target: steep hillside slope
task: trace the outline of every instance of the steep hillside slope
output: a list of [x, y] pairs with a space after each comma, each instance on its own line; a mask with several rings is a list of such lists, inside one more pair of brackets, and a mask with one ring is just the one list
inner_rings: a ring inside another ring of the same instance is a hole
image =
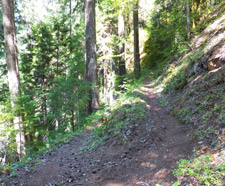
[[163, 91], [162, 102], [166, 104], [171, 113], [184, 123], [194, 130], [192, 136], [198, 139], [199, 148], [196, 151], [195, 157], [189, 161], [180, 161], [180, 168], [176, 173], [177, 175], [186, 177], [189, 182], [202, 185], [224, 185], [225, 171], [225, 13], [225, 1], [208, 17], [212, 17], [208, 21], [209, 25], [202, 33], [194, 38], [191, 45], [189, 45], [190, 50], [176, 58], [171, 58], [166, 64], [163, 70], [159, 69], [156, 74], [163, 74], [158, 76], [155, 82], [158, 91]]

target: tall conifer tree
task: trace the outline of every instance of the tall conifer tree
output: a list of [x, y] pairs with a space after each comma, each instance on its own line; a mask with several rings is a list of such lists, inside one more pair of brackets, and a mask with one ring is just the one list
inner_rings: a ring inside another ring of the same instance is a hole
[[190, 29], [191, 25], [190, 16], [190, 4], [189, 0], [186, 0], [186, 9], [187, 23], [187, 32], [188, 40], [190, 37]]
[[[14, 17], [14, 0], [2, 0], [2, 8], [3, 20], [4, 34], [5, 42], [6, 54], [6, 58], [8, 70], [8, 81], [11, 99], [11, 103], [12, 109], [15, 109], [16, 103], [16, 101], [19, 95], [20, 82], [19, 75], [18, 58], [16, 40], [16, 33]], [[17, 152], [20, 156], [25, 153], [24, 152], [24, 148], [25, 138], [23, 132], [23, 128], [21, 122], [22, 122], [21, 117], [17, 114], [14, 118], [13, 120], [14, 124], [14, 129], [16, 130], [16, 134]]]
[[96, 29], [95, 10], [95, 0], [86, 0], [85, 9], [85, 23], [86, 31], [85, 29], [86, 47], [86, 77], [91, 86], [91, 89], [89, 95], [89, 102], [88, 107], [89, 113], [93, 112], [94, 110], [98, 109], [99, 105], [99, 90], [98, 86], [97, 67], [96, 47]]
[[[125, 22], [124, 17], [122, 13], [122, 11], [120, 11], [118, 21], [118, 34], [120, 38], [119, 51], [119, 56], [120, 54], [119, 61], [119, 75], [122, 76], [126, 74], [125, 56], [125, 44], [123, 40], [123, 38], [125, 35]], [[119, 83], [122, 84], [122, 81]]]
[[139, 2], [138, 0], [134, 2], [135, 4], [134, 3], [133, 15], [133, 19], [134, 35], [134, 74], [136, 79], [139, 79], [141, 75], [140, 61], [139, 44], [139, 27], [138, 23], [139, 25], [138, 16], [138, 10]]

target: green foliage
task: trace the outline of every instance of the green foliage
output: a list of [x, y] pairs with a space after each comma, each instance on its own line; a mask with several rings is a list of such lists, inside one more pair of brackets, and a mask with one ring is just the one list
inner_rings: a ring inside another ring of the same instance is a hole
[[0, 8], [0, 78], [1, 76], [0, 81], [0, 101], [5, 101], [7, 99], [8, 95], [8, 88], [6, 79], [8, 78], [6, 76], [7, 72], [7, 65], [5, 59], [5, 49], [4, 44], [5, 46], [4, 39], [4, 35], [3, 24], [2, 15], [2, 11]]
[[99, 144], [103, 143], [105, 138], [106, 138], [110, 135], [122, 135], [121, 132], [122, 128], [123, 128], [128, 124], [139, 122], [146, 119], [147, 116], [144, 114], [145, 105], [144, 103], [140, 103], [140, 99], [139, 98], [135, 98], [135, 99], [131, 97], [130, 99], [126, 99], [126, 105], [122, 102], [118, 101], [118, 105], [115, 105], [115, 107], [111, 108], [107, 116], [103, 118], [103, 122], [99, 121], [100, 126], [95, 128], [93, 131], [93, 136], [91, 136], [90, 141], [91, 141], [90, 148], [96, 148]]
[[114, 90], [115, 72], [117, 67], [116, 62], [116, 58], [115, 56], [117, 48], [117, 39], [118, 41], [117, 34], [117, 28], [116, 30], [117, 24], [116, 9], [112, 6], [113, 2], [111, 1], [102, 1], [101, 3], [97, 4], [96, 11], [96, 31], [98, 36], [97, 43], [97, 49], [98, 47], [97, 54], [98, 58], [97, 62], [98, 64], [99, 78], [100, 96], [102, 98], [101, 101], [104, 102], [108, 103], [112, 102], [112, 93]]
[[[179, 185], [179, 181], [177, 181], [170, 186], [178, 186]], [[162, 186], [160, 184], [156, 184], [156, 186]]]
[[[180, 165], [178, 169], [173, 171], [174, 175], [177, 176], [184, 176], [193, 177], [199, 180], [200, 185], [210, 186], [212, 185], [216, 185], [221, 186], [224, 184], [223, 179], [225, 175], [225, 166], [224, 161], [219, 162], [215, 163], [212, 155], [210, 154], [206, 154], [195, 158], [194, 159], [189, 161], [183, 159], [179, 161], [178, 165]], [[224, 150], [217, 155], [219, 156], [223, 159]]]
[[186, 75], [182, 72], [177, 72], [179, 73], [175, 73], [177, 74], [171, 77], [173, 78], [169, 79], [171, 80], [165, 83], [165, 91], [170, 90], [168, 89], [172, 89], [176, 90], [181, 89], [187, 84], [187, 80]]
[[[189, 47], [190, 38], [188, 38], [187, 27], [186, 2], [181, 0], [175, 1], [170, 0], [168, 1], [157, 0], [155, 3], [155, 8], [152, 13], [151, 18], [148, 24], [149, 39], [145, 42], [145, 49], [146, 55], [143, 60], [143, 66], [150, 68], [156, 67], [158, 64], [163, 63], [172, 57], [176, 57], [177, 55], [185, 52], [190, 50]], [[209, 13], [215, 12], [218, 7], [223, 7], [223, 3], [220, 0], [212, 2], [204, 1], [190, 1], [190, 14], [191, 20], [193, 24], [191, 28], [191, 34], [192, 38], [196, 34], [200, 32], [207, 27], [206, 21], [207, 22], [213, 21], [213, 19], [218, 16], [213, 16]], [[221, 2], [222, 6], [214, 6]], [[214, 18], [210, 20], [211, 16]], [[222, 13], [221, 9], [219, 12]]]
[[0, 164], [5, 165], [9, 162], [14, 162], [18, 160], [16, 149], [15, 134], [14, 126], [12, 125], [12, 121], [15, 115], [15, 111], [12, 111], [9, 96], [5, 102], [1, 102], [0, 111], [0, 155], [1, 159]]
[[85, 113], [85, 101], [87, 98], [88, 85], [85, 81], [85, 66], [83, 53], [84, 49], [84, 25], [80, 24], [81, 25], [76, 24], [70, 25], [70, 16], [64, 14], [66, 4], [62, 6], [62, 15], [51, 18], [45, 22], [41, 22], [32, 26], [32, 33], [29, 33], [23, 40], [26, 47], [24, 51], [22, 51], [20, 69], [22, 73], [22, 95], [20, 99], [20, 112], [23, 113], [25, 119], [24, 124], [27, 134], [31, 140], [27, 144], [35, 146], [43, 145], [43, 139], [49, 136], [54, 137], [51, 135], [60, 128], [61, 132], [69, 130], [75, 130], [75, 121], [78, 127], [81, 118]]
[[179, 181], [177, 181], [170, 186], [178, 186], [179, 185]]
[[[59, 5], [59, 10], [49, 10], [51, 16], [39, 21], [37, 17], [30, 19], [29, 15], [25, 15], [26, 8], [19, 10], [18, 15], [21, 15], [19, 27], [19, 44], [20, 48], [19, 63], [21, 83], [21, 95], [18, 99], [16, 105], [15, 110], [12, 111], [10, 107], [10, 101], [7, 100], [8, 94], [8, 86], [3, 86], [0, 90], [1, 94], [0, 99], [2, 102], [0, 110], [0, 143], [4, 143], [0, 149], [0, 158], [6, 154], [6, 158], [4, 163], [11, 163], [17, 160], [16, 146], [15, 141], [15, 132], [13, 129], [12, 120], [15, 115], [21, 115], [23, 119], [22, 123], [26, 140], [26, 150], [27, 156], [42, 152], [46, 149], [52, 148], [56, 144], [63, 141], [66, 136], [71, 134], [71, 131], [80, 130], [82, 127], [82, 121], [86, 114], [86, 107], [87, 93], [89, 89], [89, 85], [85, 80], [85, 62], [83, 53], [85, 48], [84, 35], [84, 19], [80, 18], [80, 24], [73, 22], [81, 10], [82, 6], [76, 6], [73, 11], [73, 15], [68, 14], [69, 6], [69, 1], [62, 2], [53, 2]], [[0, 75], [5, 74], [5, 63], [0, 70]], [[1, 78], [0, 85], [4, 85], [5, 82]], [[0, 38], [2, 33], [0, 27]], [[34, 1], [26, 3], [36, 3]], [[2, 52], [2, 48], [0, 48], [0, 53]]]
[[183, 48], [186, 41], [186, 19], [184, 15], [184, 11], [180, 11], [183, 9], [185, 1], [175, 1], [177, 2], [168, 1], [165, 5], [163, 1], [155, 1], [155, 9], [152, 14], [148, 29], [149, 29], [149, 40], [145, 44], [145, 51], [147, 54], [143, 61], [143, 65], [150, 68], [154, 67], [158, 64], [163, 62], [169, 58], [176, 52], [182, 48]]

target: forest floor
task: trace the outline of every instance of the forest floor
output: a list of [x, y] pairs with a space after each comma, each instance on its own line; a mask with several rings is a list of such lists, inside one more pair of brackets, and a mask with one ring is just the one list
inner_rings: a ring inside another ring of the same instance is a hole
[[43, 155], [38, 159], [39, 163], [34, 166], [34, 171], [30, 171], [19, 168], [17, 177], [8, 177], [2, 185], [45, 186], [61, 185], [70, 186], [77, 186], [81, 185], [86, 186], [154, 186], [159, 183], [162, 186], [171, 186], [176, 180], [171, 171], [178, 166], [176, 162], [181, 159], [189, 159], [192, 155], [195, 142], [190, 135], [188, 127], [181, 124], [173, 117], [169, 113], [165, 108], [160, 106], [158, 96], [154, 91], [153, 85], [147, 82], [144, 87], [136, 90], [143, 95], [143, 100], [147, 103], [148, 117], [147, 121], [141, 121], [137, 124], [130, 124], [126, 143], [121, 143], [120, 139], [116, 136], [109, 136], [104, 144], [93, 150], [83, 149], [87, 140], [91, 135], [92, 131], [87, 129], [84, 133], [74, 138], [69, 142], [61, 145], [58, 149]]

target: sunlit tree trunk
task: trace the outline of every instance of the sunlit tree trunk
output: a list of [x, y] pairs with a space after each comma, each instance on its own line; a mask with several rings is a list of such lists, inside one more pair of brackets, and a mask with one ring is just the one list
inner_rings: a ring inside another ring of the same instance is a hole
[[187, 32], [188, 40], [190, 37], [190, 29], [191, 25], [190, 16], [190, 4], [189, 0], [186, 0], [186, 10], [187, 24]]
[[115, 75], [113, 65], [114, 67], [114, 62], [112, 58], [110, 61], [110, 68], [109, 66], [110, 70], [110, 73], [108, 79], [108, 90], [109, 88], [108, 93], [108, 103], [111, 104], [112, 104], [114, 100], [113, 96], [114, 90], [115, 92], [114, 85], [114, 81]]
[[[125, 44], [123, 40], [123, 39], [125, 35], [125, 23], [124, 18], [121, 11], [120, 10], [118, 21], [118, 36], [120, 37], [119, 52], [119, 75], [122, 76], [126, 74], [125, 57]], [[120, 84], [120, 85], [123, 84], [122, 78], [121, 77]]]
[[136, 79], [139, 79], [141, 75], [140, 61], [139, 44], [139, 28], [138, 21], [139, 23], [138, 18], [138, 7], [139, 3], [138, 0], [135, 3], [134, 9], [133, 12], [133, 19], [134, 35], [134, 74]]
[[113, 59], [109, 59], [108, 61], [103, 61], [104, 65], [103, 63], [103, 69], [102, 71], [103, 75], [102, 79], [103, 89], [104, 101], [110, 104], [112, 104], [114, 100], [113, 96], [114, 90], [115, 92], [114, 87], [114, 81], [115, 75], [113, 65], [114, 62]]
[[96, 29], [95, 10], [95, 0], [86, 0], [85, 9], [85, 23], [86, 31], [85, 29], [86, 35], [85, 34], [86, 40], [86, 77], [88, 82], [90, 82], [91, 88], [91, 90], [89, 94], [89, 103], [88, 105], [89, 109], [89, 113], [90, 113], [99, 108], [99, 90], [98, 86], [97, 69], [96, 47]]
[[[14, 19], [14, 0], [2, 0], [2, 12], [3, 16], [4, 36], [5, 40], [6, 56], [8, 72], [8, 81], [11, 99], [11, 103], [12, 109], [15, 109], [15, 103], [17, 98], [19, 94], [20, 81], [19, 77], [18, 58], [16, 42], [15, 22]], [[14, 128], [16, 131], [16, 135], [17, 151], [19, 155], [20, 156], [24, 154], [24, 148], [25, 140], [23, 128], [22, 123], [22, 117], [18, 116], [15, 116], [13, 121], [14, 123]]]

